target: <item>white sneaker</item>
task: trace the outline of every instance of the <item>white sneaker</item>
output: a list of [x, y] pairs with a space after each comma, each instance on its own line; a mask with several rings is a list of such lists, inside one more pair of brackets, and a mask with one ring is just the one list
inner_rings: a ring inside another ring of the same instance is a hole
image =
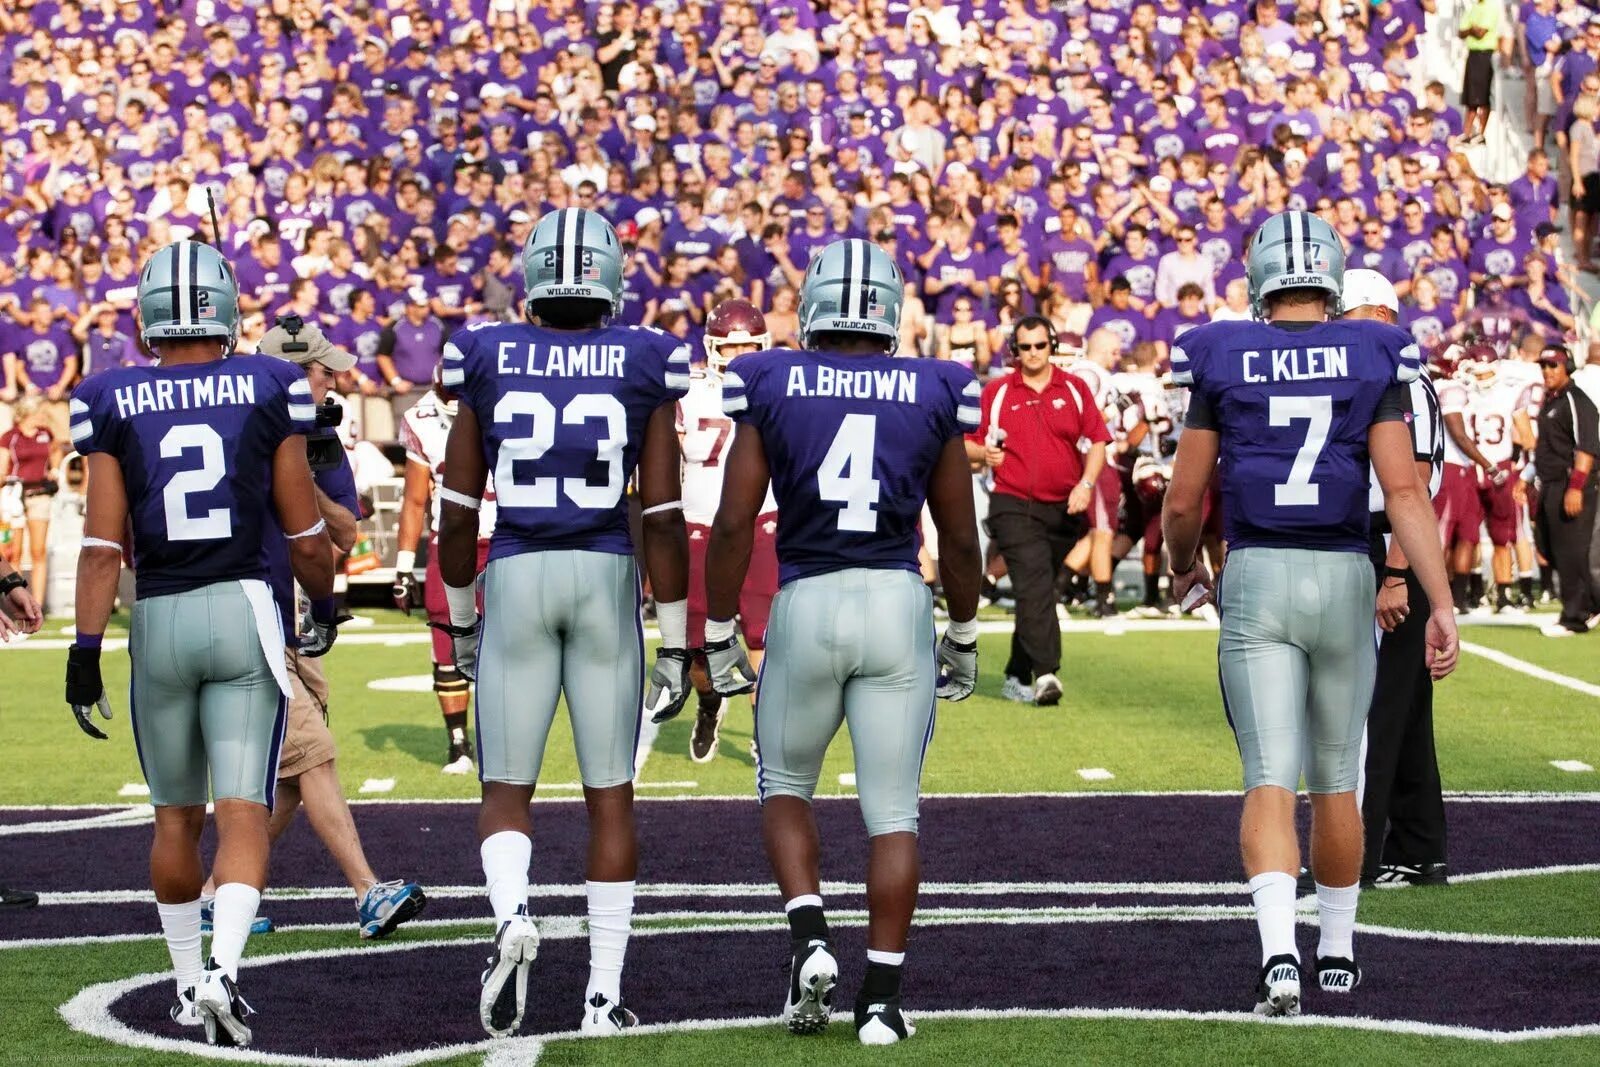
[[580, 1029], [582, 1035], [590, 1037], [611, 1036], [638, 1025], [638, 1017], [619, 1002], [613, 1002], [597, 991], [586, 1003]]
[[507, 1037], [518, 1029], [525, 1012], [529, 972], [538, 952], [540, 938], [537, 926], [527, 914], [526, 907], [521, 905], [514, 917], [502, 924], [495, 940], [495, 952], [482, 976], [483, 989], [480, 996], [480, 1021], [490, 1036]]
[[1576, 635], [1576, 631], [1571, 630], [1559, 622], [1545, 624], [1540, 630], [1542, 635], [1551, 638], [1564, 638]]
[[820, 1033], [827, 1028], [831, 1014], [831, 996], [838, 979], [838, 966], [826, 940], [814, 939], [796, 947], [791, 964], [791, 979], [782, 1016], [783, 1021], [792, 1034], [800, 1035]]
[[1034, 703], [1040, 706], [1055, 706], [1059, 701], [1062, 694], [1062, 688], [1059, 680], [1055, 675], [1047, 673], [1039, 676], [1035, 681], [1032, 694]]
[[1034, 694], [1032, 688], [1014, 677], [1007, 676], [1002, 689], [1002, 698], [1008, 701], [1027, 704], [1032, 704], [1034, 700]]
[[254, 1011], [239, 994], [236, 984], [213, 960], [208, 960], [200, 982], [194, 990], [194, 1002], [197, 1015], [204, 1026], [208, 1044], [242, 1047], [248, 1046], [252, 1038], [252, 1031], [245, 1021]]

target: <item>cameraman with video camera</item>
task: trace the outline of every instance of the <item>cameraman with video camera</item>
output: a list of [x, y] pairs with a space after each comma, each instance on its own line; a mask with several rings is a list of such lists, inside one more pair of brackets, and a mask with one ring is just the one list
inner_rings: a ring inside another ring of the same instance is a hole
[[[426, 901], [421, 887], [403, 880], [379, 882], [368, 862], [335, 769], [336, 745], [327, 724], [329, 692], [320, 659], [302, 657], [292, 639], [285, 654], [292, 691], [269, 831], [275, 841], [292, 822], [299, 806], [304, 805], [314, 831], [335, 860], [355, 894], [362, 938], [382, 937], [421, 911]], [[307, 452], [316, 488], [317, 503], [331, 541], [340, 553], [348, 552], [356, 540], [360, 508], [353, 474], [337, 432], [343, 414], [340, 405], [328, 396], [338, 374], [353, 368], [356, 357], [328, 341], [319, 328], [295, 315], [285, 315], [260, 339], [258, 353], [294, 362], [304, 369], [317, 408], [316, 429], [307, 438]], [[299, 614], [298, 594], [288, 564], [287, 538], [276, 538], [269, 580], [288, 634], [296, 632]], [[270, 920], [258, 920], [258, 924], [270, 930]]]

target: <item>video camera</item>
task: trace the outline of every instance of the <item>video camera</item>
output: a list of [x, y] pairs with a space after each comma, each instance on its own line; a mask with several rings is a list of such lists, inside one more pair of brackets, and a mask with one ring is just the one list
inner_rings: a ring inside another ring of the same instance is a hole
[[[337, 431], [343, 420], [342, 406], [329, 395], [316, 409], [314, 430], [306, 436], [308, 462], [312, 471], [317, 472], [339, 468], [344, 458], [344, 447]], [[291, 338], [282, 345], [283, 355], [292, 358], [310, 351], [310, 345], [298, 339], [305, 325], [304, 320], [297, 313], [280, 316], [276, 323]]]

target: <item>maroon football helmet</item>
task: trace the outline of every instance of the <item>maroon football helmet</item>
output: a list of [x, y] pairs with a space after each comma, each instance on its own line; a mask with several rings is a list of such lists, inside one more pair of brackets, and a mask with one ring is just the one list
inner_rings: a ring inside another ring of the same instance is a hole
[[1144, 455], [1136, 461], [1132, 473], [1132, 479], [1135, 490], [1142, 502], [1149, 506], [1158, 506], [1169, 484], [1169, 470], [1157, 459]]
[[725, 345], [755, 345], [760, 350], [771, 346], [771, 337], [762, 312], [749, 301], [735, 298], [724, 301], [712, 309], [707, 318], [703, 340], [710, 369], [718, 373], [725, 370], [732, 357], [722, 356], [721, 348]]

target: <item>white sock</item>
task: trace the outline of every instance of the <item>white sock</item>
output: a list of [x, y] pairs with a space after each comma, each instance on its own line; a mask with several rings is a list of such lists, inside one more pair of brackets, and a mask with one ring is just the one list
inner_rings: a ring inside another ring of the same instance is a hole
[[808, 906], [823, 907], [823, 899], [818, 894], [803, 894], [786, 902], [785, 907], [786, 913], [792, 912], [798, 908]]
[[1262, 964], [1274, 956], [1287, 954], [1299, 959], [1295, 941], [1294, 912], [1296, 889], [1296, 877], [1283, 872], [1267, 872], [1250, 879], [1249, 887], [1254, 903], [1258, 928], [1262, 944]]
[[202, 973], [203, 963], [201, 952], [201, 901], [197, 899], [188, 903], [172, 904], [157, 903], [163, 933], [174, 970], [177, 989], [179, 993], [198, 984]]
[[636, 882], [605, 882], [587, 881], [590, 954], [590, 974], [585, 996], [587, 1002], [597, 991], [613, 1003], [621, 1002], [620, 985], [625, 953], [630, 934]]
[[1335, 957], [1353, 960], [1353, 935], [1357, 912], [1360, 888], [1359, 883], [1344, 887], [1330, 887], [1317, 883], [1316, 890], [1321, 932], [1317, 953], [1318, 957]]
[[867, 954], [868, 962], [897, 967], [902, 966], [905, 958], [905, 952], [890, 952], [868, 949]]
[[517, 831], [501, 831], [491, 835], [481, 843], [480, 853], [489, 898], [497, 926], [513, 918], [519, 908], [528, 904], [529, 883], [532, 843], [527, 835]]
[[211, 946], [211, 956], [228, 976], [236, 980], [240, 961], [259, 907], [261, 892], [254, 887], [241, 883], [227, 883], [217, 887], [214, 903], [213, 932]]

